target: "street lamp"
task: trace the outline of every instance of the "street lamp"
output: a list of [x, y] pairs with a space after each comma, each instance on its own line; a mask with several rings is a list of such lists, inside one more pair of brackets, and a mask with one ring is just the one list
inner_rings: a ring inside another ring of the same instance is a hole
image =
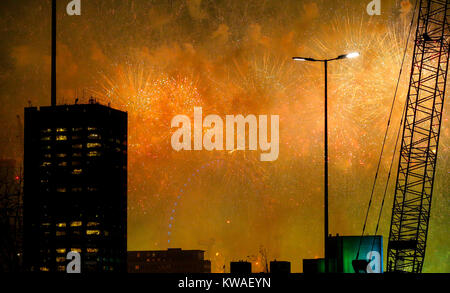
[[352, 53], [340, 55], [338, 57], [330, 59], [318, 59], [303, 57], [293, 57], [292, 59], [296, 61], [324, 62], [325, 74], [325, 122], [324, 141], [325, 139], [324, 148], [324, 165], [325, 169], [324, 192], [324, 222], [325, 260], [325, 272], [329, 272], [328, 263], [328, 206], [328, 114], [327, 99], [328, 101], [327, 84], [328, 62], [336, 60], [344, 59], [349, 58], [355, 58], [359, 56], [359, 53], [353, 51]]

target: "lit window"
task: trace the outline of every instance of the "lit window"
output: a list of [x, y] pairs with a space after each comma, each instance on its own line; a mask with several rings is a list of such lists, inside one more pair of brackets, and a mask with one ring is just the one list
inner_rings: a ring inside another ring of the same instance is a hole
[[57, 130], [55, 131], [60, 132], [66, 132], [67, 130], [67, 128], [57, 128]]
[[58, 268], [58, 271], [62, 271], [62, 272], [66, 270], [65, 266], [63, 264], [62, 266], [58, 266], [57, 270]]
[[77, 132], [82, 130], [84, 129], [79, 127], [77, 128], [72, 128], [73, 133], [74, 132]]
[[40, 271], [49, 271], [49, 268], [45, 267], [40, 267]]
[[92, 133], [88, 135], [88, 138], [91, 139], [99, 139], [100, 137], [100, 135], [96, 133]]
[[98, 129], [95, 127], [88, 127], [88, 129], [87, 127], [88, 131], [94, 131]]
[[41, 164], [42, 167], [46, 167], [51, 166], [51, 162], [45, 161]]
[[86, 230], [86, 234], [89, 235], [100, 235], [100, 230]]
[[72, 156], [75, 157], [80, 157], [83, 155], [80, 153], [73, 153]]
[[51, 129], [49, 128], [45, 129], [43, 129], [42, 128], [41, 133], [50, 133], [51, 131]]
[[47, 227], [50, 226], [50, 223], [41, 223], [41, 226]]
[[73, 147], [71, 148], [76, 149], [81, 149], [82, 148], [82, 144], [75, 144], [71, 146]]
[[101, 144], [99, 143], [87, 143], [87, 148], [92, 148], [101, 147]]
[[66, 249], [64, 248], [58, 248], [57, 247], [56, 252], [62, 254], [66, 252]]
[[65, 262], [66, 258], [64, 257], [56, 257], [56, 262]]
[[65, 236], [66, 234], [66, 232], [64, 231], [56, 231], [56, 236]]
[[41, 141], [49, 141], [50, 140], [50, 136], [45, 136], [47, 137], [43, 137], [42, 136]]
[[95, 222], [88, 222], [87, 225], [87, 227], [90, 227], [97, 226], [101, 223]]
[[81, 253], [81, 249], [79, 248], [71, 248], [71, 251]]
[[66, 192], [66, 188], [57, 188], [56, 191], [60, 193], [62, 193]]
[[63, 141], [67, 140], [67, 136], [65, 135], [58, 135], [57, 137], [56, 135], [56, 140], [59, 141]]
[[64, 158], [68, 155], [64, 153], [60, 153], [56, 155], [58, 158]]
[[135, 265], [135, 270], [139, 270], [140, 266], [139, 268], [139, 265]]
[[82, 169], [75, 169], [71, 172], [73, 173], [71, 174], [78, 175], [82, 173]]
[[87, 153], [87, 156], [90, 157], [95, 157], [100, 156], [100, 152], [96, 151], [91, 151]]
[[59, 228], [63, 227], [66, 227], [66, 223], [58, 223], [57, 222], [56, 227], [61, 227]]
[[47, 158], [51, 158], [51, 154], [44, 154], [44, 157]]
[[78, 227], [82, 225], [82, 222], [80, 221], [75, 221], [71, 222], [70, 226], [73, 227]]
[[67, 166], [67, 162], [66, 161], [58, 163], [58, 166], [63, 167]]
[[70, 190], [73, 192], [82, 192], [82, 188], [80, 187], [74, 187]]
[[100, 250], [97, 248], [88, 248], [85, 250], [89, 253], [96, 253]]

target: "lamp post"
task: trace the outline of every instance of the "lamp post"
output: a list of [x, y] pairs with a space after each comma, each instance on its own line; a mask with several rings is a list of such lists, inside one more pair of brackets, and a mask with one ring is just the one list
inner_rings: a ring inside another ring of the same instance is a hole
[[293, 57], [292, 59], [296, 61], [324, 62], [325, 76], [325, 91], [324, 120], [325, 121], [324, 128], [325, 128], [324, 135], [324, 172], [325, 170], [324, 179], [324, 229], [325, 269], [326, 274], [329, 270], [328, 263], [328, 240], [327, 242], [328, 234], [328, 171], [328, 104], [328, 94], [327, 90], [328, 78], [328, 62], [341, 59], [352, 58], [358, 57], [360, 53], [354, 52], [349, 54], [339, 55], [338, 57], [330, 59], [318, 59], [302, 57]]
[[52, 15], [51, 36], [51, 106], [56, 106], [56, 28], [57, 22], [56, 11], [56, 0], [52, 0]]

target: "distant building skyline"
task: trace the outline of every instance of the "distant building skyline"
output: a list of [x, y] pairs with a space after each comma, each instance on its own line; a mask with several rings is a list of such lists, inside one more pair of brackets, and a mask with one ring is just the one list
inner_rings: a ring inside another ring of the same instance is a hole
[[211, 273], [211, 262], [204, 259], [204, 250], [183, 250], [180, 248], [169, 248], [168, 250], [140, 251], [128, 251], [128, 272], [131, 273]]

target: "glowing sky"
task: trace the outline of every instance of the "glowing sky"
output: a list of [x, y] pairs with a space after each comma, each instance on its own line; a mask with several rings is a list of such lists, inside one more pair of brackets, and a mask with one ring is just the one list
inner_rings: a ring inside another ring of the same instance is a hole
[[[58, 15], [58, 103], [73, 103], [76, 96], [85, 103], [91, 94], [102, 102], [129, 112], [129, 173], [128, 250], [165, 249], [169, 247], [206, 250], [214, 272], [219, 272], [232, 260], [251, 260], [257, 272], [262, 270], [262, 251], [271, 259], [292, 261], [293, 272], [300, 272], [302, 258], [322, 257], [323, 180], [323, 68], [318, 64], [292, 62], [291, 56], [332, 57], [354, 51], [362, 53], [358, 59], [336, 61], [329, 65], [330, 233], [344, 235], [360, 235], [408, 30], [412, 8], [408, 1], [395, 0], [383, 1], [381, 17], [366, 15], [367, 0], [253, 0], [249, 1], [177, 0], [146, 1], [116, 0], [82, 0], [82, 15], [70, 17], [65, 14], [65, 1], [61, 0]], [[50, 104], [50, 0], [2, 0], [0, 4], [0, 157], [20, 159], [20, 126], [15, 115], [23, 119], [23, 106]], [[251, 114], [280, 114], [280, 153], [277, 162], [260, 162], [258, 152], [197, 151], [175, 153], [170, 146], [170, 119], [179, 113], [193, 117], [193, 106], [202, 106], [204, 115]], [[450, 272], [449, 251], [449, 148], [450, 144], [449, 103], [446, 98], [424, 272]], [[408, 81], [408, 75], [403, 75], [378, 187], [369, 221], [368, 233], [373, 233]], [[390, 187], [379, 232], [387, 243], [393, 191]], [[408, 51], [404, 72], [409, 72], [411, 51]]]

